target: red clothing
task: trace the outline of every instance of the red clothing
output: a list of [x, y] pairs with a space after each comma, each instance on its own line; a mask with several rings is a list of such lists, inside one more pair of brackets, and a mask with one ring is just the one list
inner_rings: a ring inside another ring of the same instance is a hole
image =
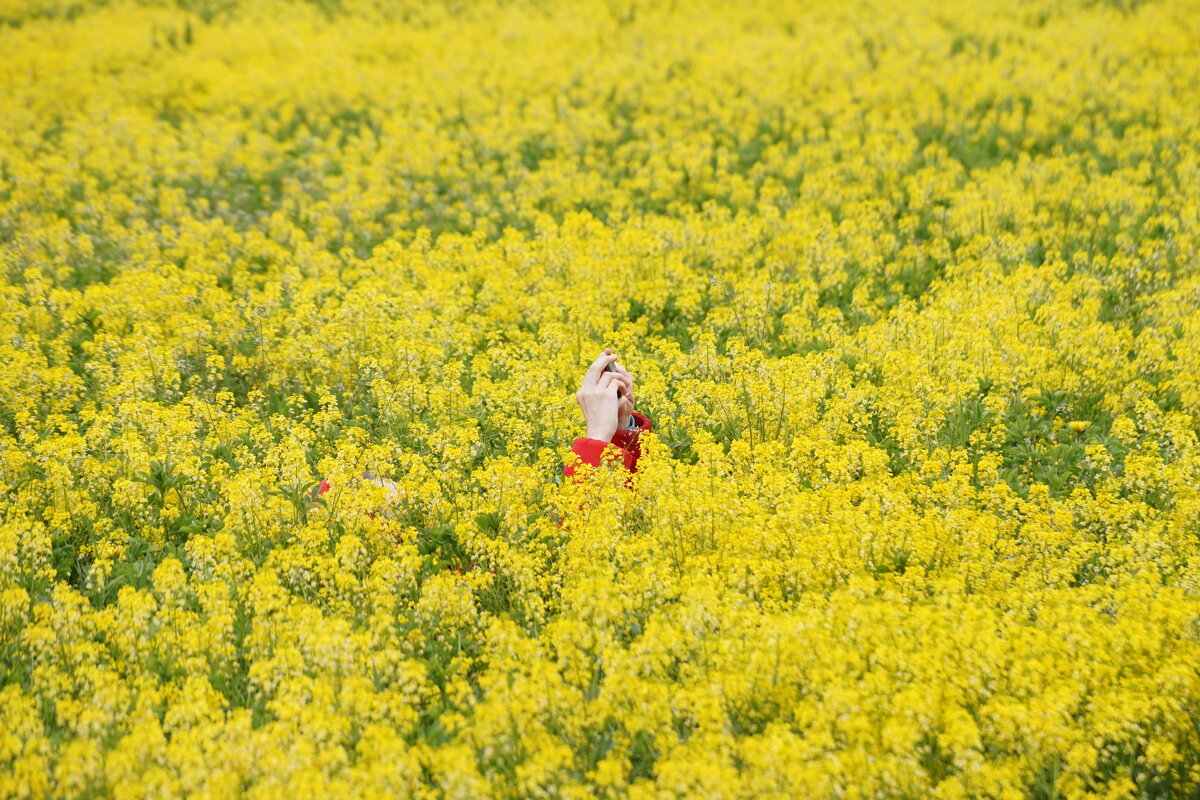
[[[632, 416], [637, 426], [635, 429], [619, 430], [612, 436], [611, 444], [615, 445], [626, 469], [636, 473], [636, 465], [640, 455], [639, 438], [642, 431], [651, 431], [651, 423], [647, 417], [637, 412], [632, 412]], [[598, 466], [601, 462], [602, 454], [609, 442], [596, 439], [580, 437], [573, 442], [572, 450], [579, 458], [582, 463]], [[564, 469], [564, 475], [570, 476], [574, 475], [576, 464], [569, 464]]]

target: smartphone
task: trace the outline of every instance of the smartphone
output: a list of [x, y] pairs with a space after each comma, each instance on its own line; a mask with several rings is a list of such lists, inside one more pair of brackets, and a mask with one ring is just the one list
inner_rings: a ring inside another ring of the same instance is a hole
[[[611, 362], [605, 366], [604, 371], [609, 372], [615, 372], [614, 362]], [[623, 394], [623, 386], [618, 385], [617, 390], [618, 398]]]

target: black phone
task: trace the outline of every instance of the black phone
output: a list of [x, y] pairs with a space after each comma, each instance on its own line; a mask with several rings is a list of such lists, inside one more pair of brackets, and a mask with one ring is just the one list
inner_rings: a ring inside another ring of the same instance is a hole
[[[614, 362], [611, 362], [605, 366], [604, 371], [609, 372], [615, 372]], [[618, 398], [623, 394], [623, 387], [620, 385], [618, 385], [617, 390]]]

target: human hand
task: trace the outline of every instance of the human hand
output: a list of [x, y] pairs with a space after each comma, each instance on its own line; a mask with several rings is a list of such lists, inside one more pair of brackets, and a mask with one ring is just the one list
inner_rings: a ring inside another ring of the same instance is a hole
[[604, 367], [616, 361], [617, 357], [609, 347], [588, 367], [576, 396], [587, 425], [586, 437], [606, 442], [610, 442], [617, 429], [619, 412], [618, 387], [631, 388], [631, 380], [626, 385], [626, 379], [616, 372], [606, 372]]
[[624, 430], [630, 428], [631, 416], [634, 409], [633, 377], [625, 368], [618, 363], [612, 361], [610, 373], [617, 375], [620, 382], [618, 389], [618, 415], [617, 430]]

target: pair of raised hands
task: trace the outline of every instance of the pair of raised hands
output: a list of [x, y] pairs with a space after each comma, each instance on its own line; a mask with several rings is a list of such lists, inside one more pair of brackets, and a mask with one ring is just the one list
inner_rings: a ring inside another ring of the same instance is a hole
[[[588, 367], [576, 396], [587, 425], [587, 438], [610, 442], [617, 430], [629, 428], [634, 407], [633, 382], [632, 375], [616, 361], [618, 357], [609, 347]], [[612, 364], [612, 371], [606, 369]]]

